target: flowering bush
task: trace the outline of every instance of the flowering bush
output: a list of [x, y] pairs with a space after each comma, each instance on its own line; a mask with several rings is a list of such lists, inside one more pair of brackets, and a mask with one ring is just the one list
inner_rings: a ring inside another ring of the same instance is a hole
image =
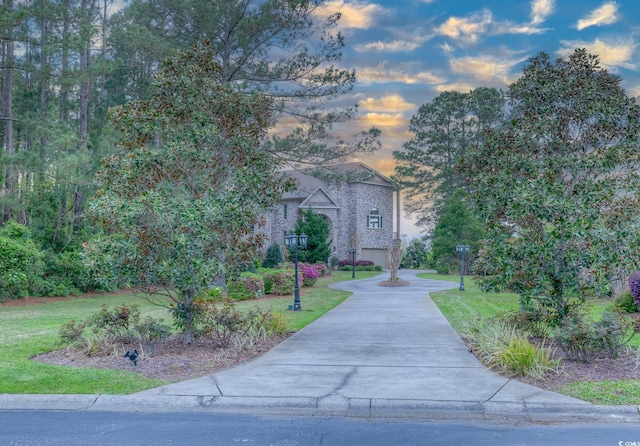
[[301, 273], [303, 278], [302, 282], [302, 286], [307, 287], [314, 286], [319, 276], [319, 273], [316, 265], [309, 264], [305, 263], [299, 263], [299, 273]]
[[[293, 294], [295, 285], [294, 278], [295, 277], [293, 268], [282, 268], [280, 269], [260, 269], [260, 274], [264, 281], [266, 294], [283, 295]], [[303, 283], [304, 278], [299, 270], [298, 279], [300, 284]]]
[[373, 261], [367, 260], [357, 260], [355, 264], [357, 266], [367, 267], [368, 266], [373, 266], [375, 265]]
[[635, 302], [636, 306], [640, 307], [640, 271], [634, 271], [629, 277], [628, 282], [630, 287], [630, 291], [632, 295]]
[[323, 277], [327, 274], [328, 270], [327, 266], [325, 264], [321, 263], [318, 263], [314, 265], [318, 273], [318, 277]]
[[243, 300], [252, 299], [264, 296], [264, 281], [261, 275], [248, 272], [243, 272], [237, 280], [228, 284], [227, 289], [228, 297], [235, 300]]

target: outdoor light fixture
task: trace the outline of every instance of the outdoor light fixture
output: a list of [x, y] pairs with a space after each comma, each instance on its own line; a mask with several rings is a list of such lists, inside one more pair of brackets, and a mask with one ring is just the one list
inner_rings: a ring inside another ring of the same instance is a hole
[[355, 278], [355, 259], [357, 251], [357, 248], [355, 247], [351, 249], [352, 257], [352, 278]]
[[306, 248], [307, 244], [308, 236], [303, 233], [299, 235], [293, 234], [285, 235], [285, 242], [287, 247], [294, 249], [294, 261], [295, 279], [294, 298], [294, 302], [293, 311], [301, 311], [301, 306], [299, 290], [298, 269], [298, 249], [302, 249]]
[[460, 286], [460, 291], [464, 291], [465, 290], [464, 283], [464, 259], [465, 253], [469, 252], [471, 246], [467, 245], [463, 245], [459, 244], [457, 245], [456, 246], [456, 251], [460, 253], [461, 259], [461, 270], [460, 275], [461, 273]]

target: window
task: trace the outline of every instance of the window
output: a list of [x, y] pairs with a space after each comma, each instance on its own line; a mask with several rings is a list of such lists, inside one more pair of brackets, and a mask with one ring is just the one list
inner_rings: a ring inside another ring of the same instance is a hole
[[381, 227], [381, 217], [379, 211], [375, 208], [373, 208], [367, 218], [367, 227], [369, 228], [380, 229]]
[[285, 221], [287, 219], [288, 211], [288, 205], [286, 204], [284, 204], [284, 210], [283, 217]]

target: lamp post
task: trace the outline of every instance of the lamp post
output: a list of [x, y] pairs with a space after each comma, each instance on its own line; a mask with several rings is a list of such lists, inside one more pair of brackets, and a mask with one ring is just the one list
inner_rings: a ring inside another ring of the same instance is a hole
[[355, 278], [355, 259], [357, 251], [357, 248], [355, 247], [351, 249], [352, 259], [352, 278]]
[[285, 235], [285, 242], [288, 248], [294, 248], [294, 261], [295, 279], [294, 298], [294, 302], [293, 311], [301, 311], [301, 306], [299, 289], [298, 270], [298, 249], [304, 249], [307, 244], [308, 236], [303, 233], [299, 235], [295, 234]]
[[457, 245], [456, 246], [456, 251], [460, 253], [461, 257], [461, 273], [460, 286], [459, 290], [463, 291], [465, 290], [464, 283], [464, 256], [466, 252], [469, 252], [471, 246], [467, 245], [463, 245], [459, 244]]

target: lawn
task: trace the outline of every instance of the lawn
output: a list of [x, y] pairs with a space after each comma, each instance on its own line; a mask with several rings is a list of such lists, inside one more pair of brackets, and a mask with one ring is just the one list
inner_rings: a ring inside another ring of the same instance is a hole
[[[518, 296], [510, 293], [483, 293], [475, 284], [472, 279], [467, 277], [465, 281], [465, 291], [454, 289], [430, 293], [431, 298], [448, 320], [456, 331], [460, 332], [465, 324], [479, 317], [486, 318], [494, 316], [502, 312], [518, 309]], [[636, 380], [621, 380], [623, 381], [581, 382], [567, 385], [557, 390], [561, 393], [598, 404], [640, 404], [640, 386]], [[612, 301], [607, 300], [589, 301], [591, 308], [591, 313], [594, 318], [600, 318], [605, 309], [612, 305]], [[459, 277], [433, 274], [419, 274], [421, 278], [459, 282]], [[630, 343], [630, 347], [638, 349], [640, 345], [640, 336], [635, 336]]]
[[[162, 385], [162, 381], [146, 379], [135, 373], [110, 370], [65, 367], [46, 364], [31, 360], [32, 356], [61, 348], [58, 344], [58, 332], [61, 326], [73, 319], [80, 321], [97, 312], [104, 303], [110, 308], [123, 304], [139, 306], [142, 318], [148, 315], [158, 318], [164, 318], [168, 324], [172, 320], [166, 309], [150, 304], [139, 295], [133, 294], [104, 294], [17, 307], [4, 307], [0, 305], [0, 393], [23, 394], [69, 393], [74, 394], [127, 394]], [[344, 301], [349, 293], [328, 288], [328, 284], [336, 281], [351, 280], [351, 272], [335, 272], [330, 276], [319, 279], [315, 287], [301, 289], [302, 312], [286, 312], [290, 331], [297, 331]], [[248, 309], [256, 306], [271, 307], [276, 311], [285, 312], [293, 302], [291, 297], [238, 302], [237, 309]], [[375, 276], [380, 272], [358, 272], [358, 279]]]

